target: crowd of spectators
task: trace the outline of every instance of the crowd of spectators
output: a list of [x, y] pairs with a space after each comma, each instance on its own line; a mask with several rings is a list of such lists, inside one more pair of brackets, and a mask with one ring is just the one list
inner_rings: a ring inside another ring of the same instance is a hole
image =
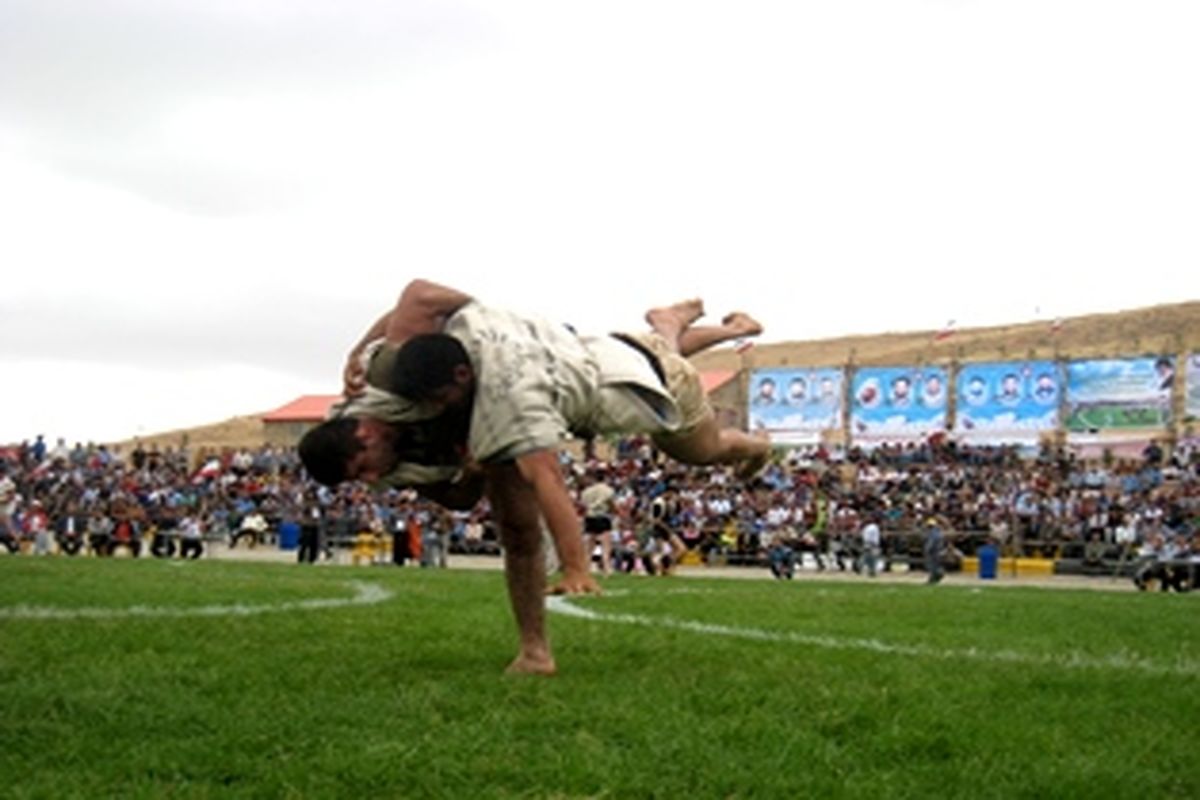
[[[768, 566], [783, 552], [814, 569], [854, 569], [863, 553], [863, 529], [874, 526], [866, 552], [886, 570], [898, 563], [920, 567], [923, 526], [935, 519], [946, 540], [947, 559], [953, 563], [988, 541], [1010, 555], [1071, 559], [1107, 570], [1115, 559], [1133, 569], [1158, 562], [1197, 559], [1200, 524], [1200, 451], [1177, 450], [1169, 456], [1153, 445], [1138, 460], [1078, 459], [1067, 452], [1046, 450], [1031, 456], [1010, 447], [968, 447], [937, 439], [920, 444], [830, 453], [823, 448], [787, 450], [750, 486], [735, 481], [728, 469], [683, 467], [659, 457], [647, 441], [635, 438], [613, 443], [604, 459], [563, 453], [564, 469], [574, 486], [601, 479], [614, 488], [613, 562], [619, 568], [654, 572], [688, 558], [706, 563]], [[294, 449], [269, 446], [214, 452], [135, 446], [128, 453], [101, 445], [49, 445], [40, 437], [0, 452], [0, 543], [14, 551], [112, 554], [119, 549], [162, 556], [198, 557], [211, 542], [245, 548], [277, 540], [281, 532], [298, 531], [301, 560], [310, 561], [369, 536], [391, 545], [388, 560], [402, 564], [411, 559], [444, 563], [443, 552], [499, 553], [486, 502], [468, 513], [448, 512], [407, 490], [376, 492], [355, 483], [330, 490], [306, 479]], [[671, 530], [671, 537], [652, 535], [651, 510]]]
[[421, 558], [423, 543], [430, 540], [434, 551], [454, 529], [465, 538], [471, 515], [453, 516], [410, 491], [375, 494], [362, 485], [344, 485], [335, 492], [306, 479], [294, 449], [278, 447], [191, 452], [186, 448], [133, 447], [128, 453], [103, 445], [58, 443], [51, 448], [40, 438], [0, 451], [0, 545], [15, 553], [23, 549], [39, 555], [56, 550], [71, 555], [85, 552], [104, 557], [125, 549], [131, 555], [199, 557], [212, 544], [235, 549], [280, 543], [280, 534], [294, 531], [299, 560], [311, 562], [365, 535], [391, 543], [389, 556], [398, 563]]
[[1014, 447], [961, 447], [936, 439], [923, 443], [830, 454], [822, 448], [789, 451], [750, 488], [734, 482], [726, 471], [684, 468], [654, 461], [645, 445], [627, 441], [607, 463], [594, 466], [617, 488], [618, 534], [621, 548], [662, 547], [639, 534], [639, 518], [649, 498], [662, 497], [669, 504], [671, 525], [685, 545], [708, 562], [772, 564], [784, 551], [816, 569], [873, 569], [877, 560], [885, 570], [897, 563], [921, 568], [928, 528], [935, 522], [946, 542], [944, 558], [950, 567], [988, 542], [1009, 555], [1071, 560], [1084, 567], [1093, 559], [1098, 572], [1155, 560], [1194, 559], [1200, 548], [1200, 452], [1182, 449], [1168, 457], [1154, 444], [1138, 460], [1079, 460], [1064, 450], [1026, 454]]

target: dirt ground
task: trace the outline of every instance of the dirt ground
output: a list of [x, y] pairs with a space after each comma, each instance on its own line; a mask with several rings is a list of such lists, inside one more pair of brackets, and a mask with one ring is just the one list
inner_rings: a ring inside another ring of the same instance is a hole
[[[1122, 578], [1044, 575], [1016, 576], [1000, 574], [996, 579], [985, 580], [972, 573], [947, 573], [941, 586], [968, 586], [980, 588], [1028, 587], [1105, 591], [1137, 591], [1131, 580]], [[881, 573], [874, 579], [848, 571], [822, 571], [806, 568], [796, 570], [794, 581], [867, 582], [918, 585], [924, 584], [926, 576], [921, 572], [895, 572]], [[232, 551], [223, 544], [211, 544], [204, 557], [221, 560], [244, 560], [269, 563], [296, 564], [296, 552], [265, 545], [252, 549], [242, 546]], [[673, 577], [680, 578], [719, 578], [745, 580], [775, 580], [767, 568], [702, 566], [680, 566]], [[457, 555], [451, 554], [448, 559], [448, 568], [460, 570], [501, 570], [502, 564], [500, 557]], [[394, 568], [389, 564], [352, 564], [349, 550], [336, 551], [334, 559], [318, 561], [319, 566], [365, 570]], [[668, 580], [672, 579], [644, 576], [644, 580]]]

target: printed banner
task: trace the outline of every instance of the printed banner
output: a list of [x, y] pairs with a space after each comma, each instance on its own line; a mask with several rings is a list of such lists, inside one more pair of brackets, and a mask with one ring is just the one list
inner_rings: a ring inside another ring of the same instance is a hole
[[1156, 432], [1167, 425], [1171, 418], [1171, 400], [1175, 376], [1175, 358], [1170, 356], [1123, 359], [1076, 361], [1067, 363], [1067, 413], [1065, 426], [1069, 434], [1085, 434]]
[[851, 383], [851, 437], [856, 443], [900, 442], [924, 439], [930, 434], [945, 429], [947, 402], [947, 374], [944, 368], [933, 366], [920, 367], [870, 367], [857, 370]]
[[1000, 362], [967, 364], [960, 367], [956, 379], [956, 408], [954, 432], [963, 441], [984, 444], [1036, 444], [1043, 433], [1053, 431], [1058, 423], [1062, 380], [1060, 367], [1052, 361], [1033, 361], [1029, 362]]
[[816, 441], [822, 431], [842, 428], [842, 399], [845, 373], [839, 368], [772, 368], [754, 370], [751, 375], [748, 414], [751, 430], [766, 430], [777, 441]]
[[1188, 358], [1187, 364], [1186, 385], [1185, 416], [1193, 420], [1200, 419], [1200, 353], [1193, 352]]

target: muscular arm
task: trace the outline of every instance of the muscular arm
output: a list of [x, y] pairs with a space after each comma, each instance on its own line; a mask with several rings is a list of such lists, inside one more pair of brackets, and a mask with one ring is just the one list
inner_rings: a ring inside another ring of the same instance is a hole
[[441, 331], [447, 317], [472, 300], [471, 296], [457, 290], [422, 279], [417, 279], [410, 282], [402, 292], [395, 306], [386, 312], [371, 325], [349, 352], [343, 374], [345, 396], [354, 396], [361, 393], [365, 386], [365, 375], [361, 362], [361, 355], [369, 343], [384, 337], [389, 343], [397, 345], [416, 335]]
[[543, 449], [518, 457], [515, 462], [520, 475], [531, 487], [538, 507], [550, 530], [563, 570], [563, 579], [551, 589], [551, 593], [579, 593], [598, 592], [599, 588], [589, 573], [587, 555], [583, 546], [581, 522], [562, 476], [555, 450]]
[[435, 333], [441, 331], [447, 317], [471, 301], [472, 297], [460, 291], [418, 278], [407, 285], [386, 320], [384, 334], [389, 344], [400, 344], [413, 336], [425, 333]]

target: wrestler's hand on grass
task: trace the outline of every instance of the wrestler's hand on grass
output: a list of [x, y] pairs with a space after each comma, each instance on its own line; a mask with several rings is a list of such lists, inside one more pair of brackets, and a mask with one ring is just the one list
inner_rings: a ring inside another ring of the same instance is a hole
[[547, 593], [552, 595], [575, 594], [602, 594], [603, 592], [597, 581], [587, 572], [579, 572], [572, 570], [565, 570], [560, 581], [547, 588]]

